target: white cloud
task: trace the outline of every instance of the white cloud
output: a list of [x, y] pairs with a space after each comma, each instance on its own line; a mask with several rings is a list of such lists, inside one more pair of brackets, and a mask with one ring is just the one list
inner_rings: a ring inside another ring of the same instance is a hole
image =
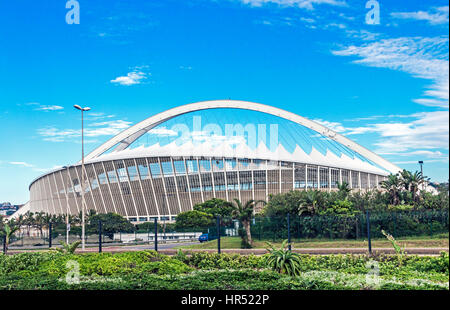
[[314, 121], [336, 132], [341, 133], [345, 132], [347, 130], [341, 123], [337, 122], [330, 122], [325, 120], [319, 119], [314, 119]]
[[356, 45], [348, 46], [340, 50], [331, 51], [334, 55], [343, 56], [356, 56], [361, 58], [353, 62], [358, 64], [375, 67], [379, 67], [406, 72], [414, 77], [431, 80], [433, 84], [429, 86], [429, 90], [425, 91], [424, 95], [432, 98], [418, 98], [414, 102], [429, 106], [448, 107], [449, 91], [448, 85], [449, 77], [448, 44], [449, 42], [448, 37], [436, 37], [432, 38], [414, 37], [402, 37], [393, 39], [386, 39], [357, 46]]
[[[373, 133], [379, 135], [374, 144], [376, 148], [375, 152], [382, 155], [410, 156], [422, 156], [429, 158], [444, 160], [448, 159], [448, 155], [439, 150], [449, 150], [449, 143], [448, 139], [449, 135], [449, 116], [448, 111], [436, 111], [434, 112], [424, 112], [407, 115], [392, 116], [396, 121], [369, 124], [364, 126], [356, 127], [346, 127], [338, 122], [331, 122], [320, 120], [314, 120], [325, 126], [346, 136]], [[409, 118], [413, 120], [400, 122], [401, 118]], [[375, 116], [373, 120], [381, 118], [380, 116]], [[391, 118], [391, 116], [386, 116], [386, 119]]]
[[43, 105], [38, 108], [35, 110], [44, 111], [53, 111], [61, 110], [65, 109], [61, 106], [55, 105]]
[[[103, 136], [114, 136], [118, 134], [129, 127], [131, 126], [131, 122], [120, 120], [116, 120], [112, 121], [108, 121], [95, 123], [89, 125], [85, 128], [84, 133], [85, 137], [90, 138], [98, 137]], [[81, 135], [81, 130], [77, 129], [59, 129], [55, 127], [45, 127], [47, 128], [42, 128], [37, 131], [40, 136], [42, 136], [44, 141], [55, 142], [59, 142], [74, 141], [79, 138]], [[91, 140], [85, 140], [85, 143], [93, 143], [98, 141], [91, 138]]]
[[20, 162], [12, 161], [14, 162], [9, 162], [9, 164], [13, 165], [26, 167], [30, 168], [34, 166], [30, 164], [25, 162]]
[[422, 11], [412, 12], [395, 12], [391, 13], [392, 17], [400, 19], [407, 19], [427, 21], [432, 25], [447, 24], [449, 23], [449, 7], [447, 6], [442, 7], [432, 8], [431, 12]]
[[11, 165], [27, 168], [31, 168], [34, 171], [42, 173], [45, 172], [59, 168], [61, 167], [59, 166], [54, 166], [54, 167], [50, 169], [46, 168], [40, 168], [35, 166], [35, 165], [24, 162], [13, 161], [8, 163]]
[[267, 4], [273, 4], [278, 5], [284, 7], [296, 7], [305, 9], [310, 10], [314, 9], [314, 5], [326, 4], [336, 6], [346, 6], [345, 1], [333, 0], [239, 0], [243, 3], [255, 7], [260, 7]]
[[37, 102], [30, 102], [25, 104], [25, 105], [30, 106], [35, 106], [34, 110], [37, 111], [43, 111], [47, 112], [52, 111], [56, 111], [63, 110], [64, 108], [64, 107], [57, 105], [43, 105]]
[[176, 136], [179, 134], [175, 131], [170, 129], [165, 128], [167, 127], [164, 127], [160, 128], [154, 128], [152, 129], [147, 133], [159, 136]]
[[140, 84], [151, 75], [150, 73], [146, 73], [141, 69], [147, 68], [147, 66], [144, 66], [140, 67], [135, 67], [133, 71], [128, 73], [126, 76], [120, 76], [110, 81], [111, 83], [116, 84], [127, 86], [133, 85]]

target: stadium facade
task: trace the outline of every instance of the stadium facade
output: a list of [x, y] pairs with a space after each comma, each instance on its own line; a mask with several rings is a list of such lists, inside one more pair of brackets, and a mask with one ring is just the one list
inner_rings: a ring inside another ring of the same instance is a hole
[[163, 220], [173, 220], [178, 213], [191, 210], [195, 204], [216, 197], [230, 201], [235, 198], [245, 201], [251, 199], [267, 199], [269, 195], [295, 190], [316, 189], [328, 191], [336, 190], [339, 183], [346, 182], [353, 189], [362, 191], [379, 187], [379, 183], [391, 173], [397, 173], [400, 168], [345, 137], [322, 125], [292, 113], [274, 107], [256, 103], [230, 100], [216, 100], [183, 105], [155, 115], [127, 129], [105, 143], [86, 156], [85, 172], [80, 163], [52, 171], [34, 180], [30, 186], [30, 196], [29, 209], [33, 212], [45, 212], [53, 214], [78, 214], [81, 210], [81, 175], [85, 175], [85, 197], [87, 209], [93, 209], [99, 213], [114, 212], [122, 215], [134, 222], [148, 221], [157, 218]]

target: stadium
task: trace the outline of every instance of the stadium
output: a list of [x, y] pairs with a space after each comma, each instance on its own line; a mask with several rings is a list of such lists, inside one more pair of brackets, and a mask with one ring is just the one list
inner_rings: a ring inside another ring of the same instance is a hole
[[318, 123], [282, 109], [257, 103], [231, 100], [215, 100], [182, 105], [155, 115], [125, 130], [85, 156], [85, 169], [82, 173], [81, 162], [52, 171], [34, 180], [30, 186], [30, 200], [25, 210], [55, 214], [78, 214], [81, 210], [81, 175], [85, 175], [85, 193], [86, 207], [100, 213], [116, 212], [133, 222], [143, 222], [155, 219], [172, 221], [181, 212], [192, 210], [194, 205], [215, 197], [230, 201], [235, 198], [245, 202], [250, 199], [267, 200], [270, 195], [296, 190], [315, 189], [327, 191], [336, 190], [339, 183], [346, 182], [352, 189], [363, 191], [380, 187], [379, 183], [388, 175], [400, 171], [398, 167], [349, 139]]

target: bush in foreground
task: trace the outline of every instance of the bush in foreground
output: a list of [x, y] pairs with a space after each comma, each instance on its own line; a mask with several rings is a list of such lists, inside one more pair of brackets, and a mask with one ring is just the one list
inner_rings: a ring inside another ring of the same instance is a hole
[[[154, 289], [219, 289], [223, 290], [234, 289], [250, 290], [257, 289], [414, 289], [448, 289], [449, 269], [449, 257], [447, 252], [437, 257], [408, 256], [401, 261], [397, 256], [386, 256], [370, 257], [362, 255], [331, 255], [321, 256], [299, 255], [299, 273], [296, 277], [280, 273], [267, 268], [265, 256], [205, 253], [180, 253], [173, 258], [151, 251], [113, 253], [97, 253], [74, 255], [51, 252], [45, 253], [25, 253], [9, 256], [0, 256], [0, 289]], [[79, 265], [80, 283], [70, 284], [65, 281], [65, 277], [71, 270], [71, 265], [66, 263], [75, 261]], [[376, 263], [379, 267], [379, 277], [368, 281], [367, 275], [369, 270], [368, 265]]]

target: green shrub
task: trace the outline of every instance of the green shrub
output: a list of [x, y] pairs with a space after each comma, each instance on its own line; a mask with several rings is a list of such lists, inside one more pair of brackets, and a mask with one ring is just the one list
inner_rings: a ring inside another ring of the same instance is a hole
[[268, 249], [269, 253], [265, 257], [265, 261], [268, 267], [280, 273], [290, 275], [300, 275], [300, 263], [301, 265], [300, 255], [291, 251], [287, 249], [287, 240], [285, 240], [279, 249], [275, 249], [270, 243], [268, 243], [269, 247]]
[[[392, 255], [379, 255], [371, 257], [364, 255], [298, 255], [298, 269], [297, 276], [292, 276], [272, 270], [267, 269], [266, 261], [270, 254], [262, 256], [198, 252], [191, 255], [185, 253], [171, 257], [151, 251], [138, 252], [73, 254], [47, 253], [25, 253], [8, 256], [0, 255], [0, 289], [149, 289], [240, 289], [244, 290], [255, 289], [448, 289], [449, 269], [449, 254], [444, 252], [438, 257], [416, 256], [405, 256], [403, 261]], [[78, 285], [71, 285], [63, 281], [68, 271], [66, 265], [71, 259], [79, 262], [81, 275], [84, 280]], [[371, 260], [376, 260], [379, 266], [380, 286], [374, 286], [366, 283], [367, 265]]]

